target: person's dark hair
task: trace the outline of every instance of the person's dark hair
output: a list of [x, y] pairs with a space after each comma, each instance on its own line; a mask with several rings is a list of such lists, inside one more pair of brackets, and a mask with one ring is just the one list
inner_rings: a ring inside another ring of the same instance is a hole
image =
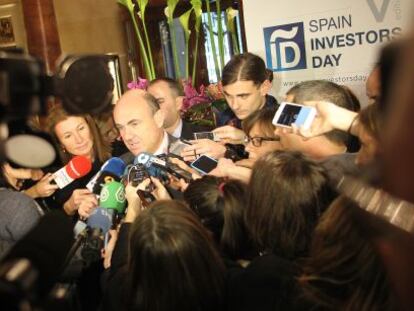
[[352, 108], [349, 109], [356, 112], [359, 112], [361, 109], [361, 104], [358, 98], [354, 92], [353, 93], [352, 89], [345, 85], [339, 85], [346, 91], [349, 96], [352, 102]]
[[204, 226], [212, 232], [216, 243], [223, 254], [233, 259], [239, 259], [244, 255], [245, 247], [245, 229], [243, 219], [243, 214], [245, 207], [247, 186], [239, 181], [233, 180], [225, 182], [223, 179], [211, 176], [205, 176], [202, 178], [191, 182], [184, 193], [184, 199], [190, 207], [200, 219]]
[[254, 125], [258, 124], [263, 131], [270, 137], [277, 137], [274, 133], [275, 127], [272, 122], [276, 111], [276, 109], [268, 108], [264, 108], [254, 112], [250, 115], [244, 120], [242, 122], [242, 127], [244, 132], [248, 135], [252, 129]]
[[266, 69], [267, 79], [268, 81], [272, 83], [274, 78], [273, 73], [273, 71], [269, 69]]
[[229, 85], [234, 83], [238, 81], [252, 81], [256, 85], [261, 85], [264, 81], [269, 79], [265, 64], [262, 58], [254, 54], [246, 52], [247, 53], [240, 54], [233, 56], [229, 62], [224, 66], [222, 74], [222, 79], [221, 81], [223, 86]]
[[165, 77], [161, 77], [159, 78], [154, 79], [149, 83], [148, 87], [150, 87], [160, 82], [162, 82], [166, 83], [175, 96], [185, 96], [184, 91], [182, 86], [178, 81], [171, 78]]
[[391, 98], [393, 87], [398, 77], [400, 64], [402, 57], [404, 49], [408, 46], [408, 41], [404, 39], [396, 40], [389, 43], [382, 48], [379, 59], [378, 64], [380, 72], [380, 98], [378, 101], [380, 111], [385, 115], [386, 115]]
[[195, 214], [183, 202], [171, 201], [157, 201], [139, 215], [131, 226], [129, 252], [129, 289], [127, 303], [130, 310], [160, 310], [220, 310], [222, 305], [224, 286], [224, 267], [220, 257], [215, 248], [209, 233], [202, 225]]
[[374, 138], [379, 142], [380, 138], [381, 130], [383, 129], [381, 112], [380, 112], [378, 104], [374, 103], [369, 105], [362, 110], [359, 114], [358, 118], [359, 124], [363, 126], [364, 130], [366, 130], [368, 134]]
[[[346, 143], [347, 148], [347, 152], [352, 153], [358, 152], [361, 146], [360, 142], [358, 138], [358, 137], [352, 135], [348, 135], [348, 139]], [[361, 109], [361, 105], [359, 100], [355, 94], [348, 86], [343, 85], [341, 86], [348, 94], [352, 102], [352, 111], [359, 112]]]
[[391, 287], [388, 280], [386, 271], [381, 259], [368, 235], [373, 233], [377, 238], [383, 234], [384, 228], [375, 224], [379, 219], [362, 210], [352, 201], [344, 197], [338, 197], [324, 214], [316, 228], [311, 244], [310, 255], [303, 265], [303, 275], [299, 278], [299, 282], [302, 286], [306, 298], [314, 304], [321, 306], [328, 310], [397, 310]]
[[323, 168], [299, 152], [274, 151], [258, 159], [253, 168], [252, 174], [249, 185], [249, 193], [245, 218], [246, 225], [252, 241], [260, 252], [270, 252], [286, 258], [294, 259], [307, 254], [311, 235], [320, 215], [329, 204], [335, 195], [328, 185], [328, 178]]
[[[291, 88], [286, 94], [293, 97], [292, 101], [299, 104], [302, 104], [306, 101], [328, 101], [334, 103], [339, 106], [354, 111], [358, 111], [354, 102], [348, 91], [338, 84], [324, 80], [312, 80], [310, 81], [305, 81], [298, 84]], [[336, 143], [347, 145], [350, 139], [350, 134], [336, 129], [325, 134], [328, 139]]]

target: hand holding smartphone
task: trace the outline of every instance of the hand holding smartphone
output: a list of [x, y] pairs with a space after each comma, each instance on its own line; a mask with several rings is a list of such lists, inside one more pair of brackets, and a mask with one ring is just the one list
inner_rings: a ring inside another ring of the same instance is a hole
[[220, 140], [214, 132], [197, 132], [193, 134], [195, 140], [204, 139], [209, 139], [215, 141], [220, 141]]
[[205, 175], [207, 174], [217, 167], [218, 161], [212, 158], [205, 155], [201, 155], [201, 156], [190, 164], [190, 166], [202, 174]]
[[302, 127], [304, 129], [308, 129], [311, 125], [313, 121], [316, 116], [316, 110], [314, 107], [301, 105], [293, 103], [282, 102], [276, 112], [272, 122], [276, 126], [291, 128], [292, 123], [298, 127]]

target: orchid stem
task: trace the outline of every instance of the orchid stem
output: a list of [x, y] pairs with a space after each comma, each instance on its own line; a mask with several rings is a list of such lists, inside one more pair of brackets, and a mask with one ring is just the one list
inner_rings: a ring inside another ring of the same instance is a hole
[[195, 80], [197, 63], [198, 53], [199, 36], [199, 32], [197, 30], [196, 34], [195, 51], [193, 55], [193, 63], [192, 80], [192, 85], [194, 88], [195, 84]]
[[221, 73], [219, 67], [217, 56], [216, 46], [215, 43], [213, 31], [212, 20], [210, 6], [209, 0], [207, 0], [206, 3], [207, 10], [208, 16], [208, 27], [210, 40], [211, 42], [213, 57], [215, 67], [216, 77], [217, 75], [217, 80], [220, 80], [221, 78]]
[[143, 56], [144, 61], [144, 65], [147, 78], [151, 80], [153, 79], [152, 74], [151, 67], [148, 60], [148, 56], [146, 51], [145, 48], [139, 28], [134, 15], [134, 11], [130, 11], [131, 16], [138, 39], [140, 47], [141, 52]]
[[218, 26], [218, 40], [219, 52], [221, 68], [222, 70], [224, 66], [224, 52], [223, 37], [222, 18], [222, 14], [221, 9], [220, 0], [217, 0], [216, 3], [217, 20]]
[[142, 21], [144, 32], [145, 37], [148, 51], [149, 56], [149, 60], [151, 72], [152, 76], [151, 75], [151, 80], [155, 79], [156, 78], [154, 66], [152, 55], [152, 51], [148, 35], [147, 30], [145, 24], [145, 18], [143, 14], [142, 17]]

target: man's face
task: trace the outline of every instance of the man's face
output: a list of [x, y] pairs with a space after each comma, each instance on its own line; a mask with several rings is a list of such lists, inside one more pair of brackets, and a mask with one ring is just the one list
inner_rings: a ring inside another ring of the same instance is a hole
[[164, 123], [164, 128], [169, 128], [175, 124], [176, 124], [180, 117], [179, 109], [181, 109], [182, 101], [182, 96], [175, 96], [174, 92], [170, 88], [166, 82], [160, 81], [148, 87], [148, 92], [155, 97], [157, 101], [160, 106], [160, 108], [164, 113], [165, 118]]
[[258, 110], [264, 105], [265, 101], [265, 96], [269, 88], [268, 83], [264, 82], [259, 86], [254, 84], [253, 81], [238, 81], [234, 83], [224, 86], [223, 85], [223, 90], [224, 96], [228, 104], [238, 119], [243, 120], [249, 116], [249, 115]]
[[155, 152], [160, 145], [162, 141], [164, 133], [162, 126], [163, 122], [163, 113], [159, 110], [154, 114], [143, 96], [145, 92], [141, 90], [133, 90], [124, 94], [115, 106], [114, 111], [114, 118], [115, 124], [126, 146], [135, 156], [142, 152]]

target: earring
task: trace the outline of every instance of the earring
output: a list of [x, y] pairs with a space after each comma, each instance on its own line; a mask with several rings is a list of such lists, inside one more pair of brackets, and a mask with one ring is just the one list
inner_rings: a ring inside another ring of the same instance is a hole
[[67, 152], [64, 146], [61, 146], [61, 150], [63, 153], [67, 153]]

